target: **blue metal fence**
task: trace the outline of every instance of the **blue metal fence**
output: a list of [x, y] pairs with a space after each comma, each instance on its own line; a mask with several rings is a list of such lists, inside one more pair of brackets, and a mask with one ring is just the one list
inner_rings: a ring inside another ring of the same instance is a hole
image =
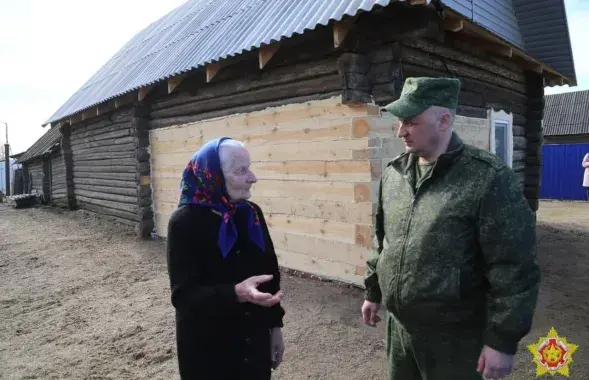
[[584, 170], [581, 165], [582, 160], [584, 156], [589, 150], [589, 143], [583, 143], [581, 144], [549, 144], [543, 145], [543, 161], [542, 176], [540, 194], [540, 199], [575, 200], [587, 200], [586, 190], [582, 186], [583, 176]]

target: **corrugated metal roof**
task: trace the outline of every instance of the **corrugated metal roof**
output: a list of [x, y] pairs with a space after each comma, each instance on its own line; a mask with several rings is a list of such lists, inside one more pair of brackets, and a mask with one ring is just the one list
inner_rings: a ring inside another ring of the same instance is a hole
[[51, 128], [42, 136], [25, 152], [18, 159], [19, 162], [23, 163], [48, 153], [61, 142], [61, 135], [59, 127]]
[[563, 0], [512, 0], [514, 5], [521, 33], [524, 41], [526, 52], [543, 63], [576, 82], [576, 75], [565, 8]]
[[269, 43], [314, 29], [317, 25], [326, 25], [332, 20], [340, 21], [345, 15], [354, 16], [360, 11], [370, 11], [376, 6], [387, 6], [392, 0], [191, 0], [175, 9], [140, 32], [127, 43], [49, 118], [45, 125], [126, 93], [212, 62], [242, 53]]
[[575, 82], [576, 76], [565, 8], [563, 0], [441, 0], [450, 8], [514, 45], [539, 61]]
[[571, 92], [549, 95], [545, 95], [545, 107], [543, 121], [543, 134], [547, 136], [571, 135], [582, 134], [589, 134], [589, 90], [583, 91]]
[[[339, 21], [346, 15], [353, 16], [362, 11], [369, 11], [378, 6], [386, 6], [394, 0], [193, 0], [185, 3], [142, 30], [129, 41], [48, 119], [44, 124], [50, 123], [77, 113], [124, 94], [218, 60], [239, 54], [282, 39], [291, 37], [334, 20]], [[561, 0], [539, 0], [543, 4], [549, 2], [561, 7], [552, 12], [559, 16], [539, 29], [533, 25], [536, 15], [535, 0], [513, 0], [520, 26], [527, 52], [556, 70], [574, 79], [574, 70], [566, 20]], [[534, 38], [544, 31], [555, 32], [565, 30], [567, 38], [559, 42], [561, 46], [553, 46], [552, 42], [534, 44]], [[442, 0], [449, 7], [473, 19], [472, 0]], [[500, 36], [500, 30], [490, 30]]]

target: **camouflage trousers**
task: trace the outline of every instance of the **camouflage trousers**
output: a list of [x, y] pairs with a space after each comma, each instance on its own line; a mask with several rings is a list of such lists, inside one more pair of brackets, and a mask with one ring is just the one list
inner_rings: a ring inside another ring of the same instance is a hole
[[429, 330], [422, 333], [410, 334], [390, 313], [386, 311], [387, 336], [388, 380], [479, 380], [483, 379], [482, 374], [476, 371], [478, 359], [482, 349], [481, 332], [472, 330], [468, 331], [435, 331]]

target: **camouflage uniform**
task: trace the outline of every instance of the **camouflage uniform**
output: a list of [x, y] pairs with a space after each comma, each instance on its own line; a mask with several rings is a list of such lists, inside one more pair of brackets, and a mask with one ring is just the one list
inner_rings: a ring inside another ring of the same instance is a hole
[[[504, 353], [514, 354], [521, 338], [529, 332], [539, 290], [540, 272], [535, 259], [535, 218], [512, 171], [496, 155], [463, 143], [457, 134], [453, 133], [448, 149], [429, 171], [426, 167], [420, 180], [416, 164], [419, 157], [405, 152], [389, 163], [381, 178], [373, 249], [369, 255], [365, 280], [367, 300], [382, 304], [386, 310], [387, 336], [387, 352], [389, 359], [389, 380], [411, 380], [482, 379], [476, 370], [478, 357], [484, 344]], [[458, 97], [456, 82], [450, 82], [444, 91], [444, 79], [409, 79], [401, 98], [386, 109], [404, 118], [408, 116], [402, 103], [423, 100], [411, 112], [434, 105], [454, 107]], [[432, 94], [441, 94], [438, 99], [426, 97]], [[423, 90], [428, 95], [419, 97]]]

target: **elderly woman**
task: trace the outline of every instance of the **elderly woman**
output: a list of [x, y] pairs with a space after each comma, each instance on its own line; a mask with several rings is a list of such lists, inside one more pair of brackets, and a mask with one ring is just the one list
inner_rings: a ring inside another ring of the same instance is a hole
[[182, 380], [255, 380], [271, 379], [271, 371], [281, 363], [284, 347], [281, 330], [285, 312], [281, 306], [280, 273], [272, 241], [261, 208], [249, 200], [251, 185], [257, 181], [250, 168], [250, 155], [241, 142], [225, 137], [210, 141], [194, 154], [183, 171], [179, 206], [170, 217], [168, 228], [168, 269], [171, 286], [171, 301], [176, 313], [176, 335], [179, 370]]

